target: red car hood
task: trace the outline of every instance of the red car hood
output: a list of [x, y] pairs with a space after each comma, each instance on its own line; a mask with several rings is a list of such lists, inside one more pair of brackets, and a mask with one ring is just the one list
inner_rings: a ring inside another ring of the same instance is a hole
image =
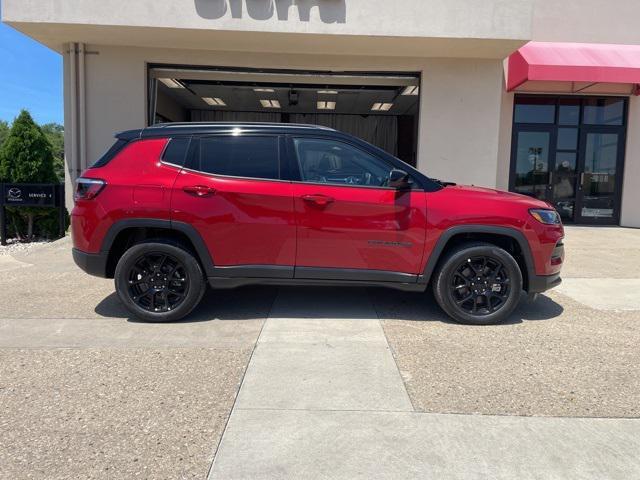
[[552, 205], [544, 201], [533, 198], [525, 195], [493, 189], [468, 185], [456, 185], [446, 187], [446, 189], [469, 198], [477, 197], [476, 198], [485, 200], [506, 201], [512, 203], [516, 202], [528, 207], [529, 208], [544, 208], [548, 209], [553, 207]]

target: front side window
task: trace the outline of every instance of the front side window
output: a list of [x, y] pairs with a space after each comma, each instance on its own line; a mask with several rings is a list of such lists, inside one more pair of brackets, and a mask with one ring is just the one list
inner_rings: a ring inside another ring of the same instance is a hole
[[199, 164], [196, 169], [208, 173], [220, 175], [264, 179], [280, 179], [278, 136], [241, 136], [224, 136], [204, 137], [200, 139], [200, 153]]
[[302, 181], [308, 182], [329, 184], [385, 187], [387, 184], [391, 167], [381, 160], [374, 156], [357, 148], [342, 142], [327, 139], [305, 138], [296, 138], [294, 141], [295, 151], [298, 159]]

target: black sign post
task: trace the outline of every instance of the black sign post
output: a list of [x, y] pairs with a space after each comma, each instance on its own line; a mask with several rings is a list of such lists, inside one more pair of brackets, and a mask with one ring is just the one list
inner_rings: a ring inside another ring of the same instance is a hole
[[[0, 245], [5, 246], [7, 243], [7, 235], [6, 216], [4, 202], [0, 202]], [[1, 183], [0, 186], [4, 186]]]
[[53, 208], [57, 207], [59, 211], [59, 231], [60, 237], [64, 237], [66, 220], [64, 184], [20, 184], [0, 183], [0, 192], [2, 195], [0, 199], [0, 244], [4, 246], [7, 242], [6, 207], [46, 207]]

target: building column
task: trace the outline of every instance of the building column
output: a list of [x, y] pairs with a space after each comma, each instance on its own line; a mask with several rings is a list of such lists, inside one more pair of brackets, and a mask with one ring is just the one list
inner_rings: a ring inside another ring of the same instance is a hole
[[621, 226], [640, 228], [640, 119], [640, 97], [636, 96], [632, 96], [629, 101], [629, 110], [627, 130], [627, 136], [625, 156], [623, 186], [621, 210]]
[[84, 44], [71, 42], [65, 48], [63, 59], [65, 143], [65, 167], [66, 203], [71, 207], [73, 200], [74, 182], [87, 166], [86, 157], [86, 81]]

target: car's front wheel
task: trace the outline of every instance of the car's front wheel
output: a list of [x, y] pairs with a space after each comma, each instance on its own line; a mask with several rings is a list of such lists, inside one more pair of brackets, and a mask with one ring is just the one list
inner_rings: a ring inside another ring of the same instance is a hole
[[518, 304], [522, 290], [522, 274], [519, 266], [514, 257], [505, 250], [495, 245], [486, 243], [470, 243], [461, 246], [449, 253], [442, 262], [435, 276], [433, 284], [434, 295], [441, 308], [452, 318], [460, 323], [483, 325], [499, 323], [507, 318]]
[[196, 258], [183, 247], [160, 241], [149, 241], [134, 245], [125, 252], [118, 262], [115, 272], [115, 285], [118, 296], [127, 309], [135, 316], [143, 320], [153, 322], [163, 322], [179, 320], [189, 314], [199, 303], [204, 293], [206, 286], [202, 270]]

